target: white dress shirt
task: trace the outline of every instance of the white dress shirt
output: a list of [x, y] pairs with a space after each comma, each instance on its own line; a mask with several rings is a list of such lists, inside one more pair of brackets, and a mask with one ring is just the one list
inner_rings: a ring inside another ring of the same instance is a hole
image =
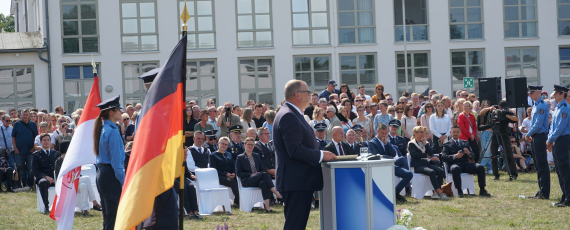
[[432, 114], [430, 118], [430, 130], [432, 134], [439, 138], [440, 138], [442, 133], [446, 133], [444, 134], [449, 137], [450, 135], [450, 131], [452, 124], [450, 117], [446, 113], [443, 117], [439, 118], [436, 117], [436, 114]]
[[[193, 172], [196, 172], [194, 171], [200, 167], [195, 166], [195, 162], [193, 159], [190, 149], [187, 151], [188, 155], [186, 160], [188, 169]], [[204, 153], [204, 148], [200, 146], [201, 147], [197, 147], [196, 145], [191, 146], [198, 151], [202, 153]]]
[[[337, 142], [333, 140], [332, 139], [332, 143], [333, 143], [335, 147], [337, 152], [339, 155], [340, 157], [341, 152], [339, 148], [341, 148], [342, 150], [342, 152], [343, 154], [341, 155], [346, 155], [346, 153], [344, 149], [343, 150], [342, 147], [342, 145], [338, 142]], [[340, 147], [339, 145], [340, 144]]]
[[[285, 102], [292, 107], [296, 110], [297, 110], [298, 113], [301, 114], [302, 117], [304, 115], [298, 107], [289, 102]], [[320, 154], [321, 152], [320, 157], [319, 163], [321, 163], [323, 158], [323, 152], [321, 149]]]

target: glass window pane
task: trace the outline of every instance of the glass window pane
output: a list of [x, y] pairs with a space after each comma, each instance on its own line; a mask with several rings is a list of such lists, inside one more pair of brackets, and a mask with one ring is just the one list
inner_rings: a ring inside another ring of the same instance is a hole
[[464, 39], [465, 37], [464, 31], [465, 25], [450, 25], [450, 39]]
[[273, 92], [259, 92], [258, 96], [259, 96], [258, 102], [261, 103], [266, 103], [272, 105], [274, 104], [273, 96]]
[[294, 30], [293, 33], [293, 45], [309, 45], [310, 43], [310, 41], [309, 36], [310, 38], [309, 32], [311, 31], [307, 30]]
[[463, 51], [459, 52], [452, 52], [452, 65], [466, 65], [466, 59], [465, 52]]
[[299, 58], [294, 58], [294, 71], [301, 71], [301, 67], [303, 61], [303, 63], [309, 58], [303, 57], [297, 57]]
[[259, 46], [268, 46], [266, 47], [272, 46], [272, 39], [271, 32], [256, 32], [256, 45]]
[[96, 9], [95, 4], [90, 4], [88, 5], [81, 5], [81, 19], [95, 19], [96, 17]]
[[80, 79], [80, 67], [78, 66], [68, 66], [64, 68], [65, 78], [67, 80], [76, 79]]
[[484, 64], [483, 61], [483, 52], [481, 51], [469, 51], [469, 64], [472, 65], [480, 65]]
[[414, 69], [414, 82], [428, 82], [429, 80], [429, 73], [428, 68], [416, 68], [418, 69]]
[[355, 43], [355, 29], [339, 29], [339, 43]]
[[[398, 83], [405, 83], [406, 81], [405, 74], [405, 70], [403, 69], [399, 69], [397, 70], [398, 78]], [[408, 82], [412, 82], [412, 74], [411, 69], [408, 68], [407, 70], [408, 76]]]
[[296, 64], [295, 71], [311, 71], [311, 58], [309, 57], [300, 57], [302, 58], [298, 58], [294, 59], [296, 60], [295, 66]]
[[520, 64], [516, 64], [514, 65], [507, 65], [506, 72], [506, 77], [521, 77], [521, 66]]
[[470, 22], [480, 22], [481, 20], [481, 8], [467, 8], [467, 21]]
[[375, 68], [375, 60], [374, 55], [359, 55], [359, 68], [362, 69], [371, 69]]
[[87, 79], [92, 78], [90, 79], [94, 78], [93, 74], [93, 70], [92, 66], [88, 65], [84, 66], [82, 66], [83, 72], [83, 79]]
[[452, 80], [455, 81], [463, 81], [463, 77], [464, 79], [466, 76], [466, 67], [452, 67]]
[[313, 60], [313, 67], [315, 71], [329, 70], [329, 57], [327, 56], [324, 56], [320, 57], [314, 57]]
[[467, 6], [481, 6], [480, 0], [467, 0]]
[[450, 0], [450, 7], [463, 7], [464, 5], [464, 0]]
[[187, 74], [186, 75], [194, 76], [197, 75], [197, 62], [188, 62], [186, 63], [187, 67], [186, 65], [187, 70]]
[[201, 61], [200, 64], [200, 75], [210, 75], [215, 74], [215, 66], [214, 61]]
[[359, 37], [359, 43], [370, 43], [374, 42], [374, 28], [360, 28], [358, 29], [359, 33], [358, 35]]
[[298, 73], [294, 75], [297, 80], [301, 80], [306, 82], [308, 86], [312, 86], [311, 73]]
[[536, 22], [522, 22], [522, 36], [525, 37], [533, 37], [537, 36], [537, 33]]
[[360, 10], [371, 10], [373, 9], [372, 4], [372, 0], [357, 0], [357, 9]]
[[428, 33], [427, 26], [414, 26], [413, 28], [412, 26], [413, 33], [413, 37], [415, 41], [426, 40], [428, 39]]
[[62, 5], [62, 16], [64, 20], [67, 19], [78, 19], [78, 16], [77, 5]]
[[216, 81], [215, 76], [209, 76], [207, 77], [201, 77], [200, 82], [200, 90], [203, 91], [209, 91], [216, 90], [216, 85], [215, 87]]
[[189, 91], [198, 91], [198, 78], [194, 76], [189, 76], [191, 77], [187, 77], [186, 84], [186, 90]]
[[355, 25], [354, 12], [340, 12], [339, 15], [339, 26], [353, 26]]
[[197, 14], [200, 15], [212, 15], [212, 2], [210, 1], [197, 1]]
[[[64, 83], [65, 93], [65, 97], [78, 97], [82, 95], [80, 93], [79, 82], [72, 81], [74, 82], [65, 81]], [[1, 90], [0, 92], [4, 92], [4, 90]]]
[[523, 49], [523, 62], [526, 63], [536, 62], [537, 58], [537, 50], [535, 49]]
[[328, 13], [312, 13], [311, 16], [312, 23], [312, 27], [328, 27], [327, 14]]
[[426, 53], [414, 53], [414, 66], [417, 67], [428, 66], [428, 54]]
[[323, 30], [313, 30], [312, 32], [313, 38], [313, 44], [329, 44], [329, 30], [327, 29]]
[[155, 29], [156, 24], [155, 23], [155, 19], [153, 18], [150, 18], [146, 19], [140, 19], [141, 25], [141, 33], [155, 33], [156, 31], [156, 27]]
[[566, 4], [564, 5], [559, 5], [558, 8], [558, 18], [561, 19], [570, 19], [570, 4]]
[[255, 69], [254, 64], [254, 60], [252, 59], [246, 59], [244, 60], [240, 60], [240, 68], [239, 73], [254, 73]]
[[361, 26], [373, 25], [374, 24], [373, 19], [373, 12], [371, 11], [365, 11], [363, 12], [358, 12], [358, 25]]
[[250, 15], [246, 15], [242, 16], [238, 16], [238, 30], [251, 29], [253, 29], [253, 25], [252, 16]]
[[[9, 111], [11, 109], [15, 108], [15, 106], [14, 102], [0, 102], [0, 109], [5, 111]], [[3, 98], [1, 92], [0, 94], [0, 98]]]
[[[404, 36], [403, 29], [402, 27], [396, 27], [395, 30], [395, 40], [398, 41], [402, 41], [404, 40]], [[410, 32], [409, 27], [407, 27], [406, 34], [406, 41], [410, 41]]]
[[535, 18], [535, 6], [521, 6], [521, 20], [534, 20]]
[[561, 63], [560, 66], [560, 75], [561, 79], [563, 77], [570, 77], [570, 63]]
[[482, 78], [484, 76], [483, 67], [481, 66], [473, 66], [469, 68], [469, 76], [474, 78], [475, 82], [478, 78]]
[[149, 36], [141, 36], [141, 46], [142, 50], [157, 50], [157, 36], [155, 35], [151, 35]]
[[360, 73], [360, 80], [359, 84], [374, 84], [375, 82], [375, 70], [361, 70]]
[[63, 24], [64, 36], [67, 35], [78, 35], [78, 22], [76, 21], [63, 21]]
[[123, 74], [124, 78], [138, 78], [141, 74], [139, 70], [139, 65], [135, 63], [128, 63], [123, 65]]
[[330, 80], [330, 73], [328, 72], [315, 72], [314, 74], [315, 86], [325, 86], [327, 85], [329, 80]]
[[13, 73], [13, 69], [11, 68], [0, 68], [0, 83], [12, 83], [14, 80]]
[[269, 5], [269, 0], [255, 0], [255, 13], [268, 13], [270, 12]]
[[[397, 67], [404, 67], [406, 62], [405, 61], [403, 57], [404, 57], [404, 54], [397, 54]], [[409, 52], [407, 55], [407, 67], [410, 67], [411, 65], [411, 55]]]
[[155, 4], [151, 2], [152, 3], [140, 3], [140, 17], [154, 17], [155, 15]]
[[[570, 60], [570, 48], [560, 48], [559, 51], [560, 60], [563, 61]], [[1, 73], [0, 76], [2, 75]]]
[[158, 63], [143, 63], [142, 66], [142, 73], [145, 73], [149, 71], [159, 67]]
[[535, 0], [521, 0], [521, 4], [524, 4], [522, 5], [527, 4], [535, 4]]
[[[304, 28], [309, 27], [309, 23], [308, 14], [293, 14], [293, 27], [296, 28]], [[257, 21], [257, 16], [256, 19]], [[264, 14], [263, 16], [265, 16]]]
[[257, 69], [258, 73], [270, 73], [272, 70], [272, 59], [258, 59], [257, 64]]
[[198, 48], [195, 46], [197, 45], [196, 42], [196, 35], [194, 34], [187, 34], [187, 49], [194, 49]]
[[[256, 24], [256, 29], [270, 29], [270, 15], [257, 15], [255, 16]], [[308, 23], [308, 18], [307, 21]]]
[[538, 77], [538, 68], [537, 64], [535, 64], [525, 65], [527, 64], [523, 65], [523, 76], [529, 78], [534, 78]]
[[253, 32], [239, 32], [238, 35], [238, 46], [241, 47], [248, 47], [253, 46]]
[[96, 20], [83, 20], [85, 21], [81, 21], [82, 27], [82, 35], [96, 35], [97, 33], [97, 31]]
[[124, 36], [122, 37], [123, 47], [123, 51], [138, 51], [139, 44], [138, 41], [138, 36]]
[[355, 69], [357, 68], [356, 63], [356, 56], [341, 56], [340, 58], [341, 70]]
[[251, 14], [252, 12], [252, 0], [237, 0], [237, 8], [238, 14]]
[[416, 92], [422, 94], [427, 94], [428, 92], [429, 86], [427, 85], [423, 85], [424, 84], [420, 85], [415, 85], [414, 87], [414, 91], [412, 92]]
[[505, 11], [505, 20], [517, 20], [519, 19], [518, 14], [518, 7], [516, 6], [514, 7], [504, 7]]
[[[196, 15], [195, 14], [194, 4], [191, 2], [186, 4], [187, 10], [190, 16]], [[186, 2], [183, 1], [179, 2], [179, 12], [178, 16], [180, 16], [182, 13], [182, 9], [183, 11], [185, 3]]]
[[254, 92], [242, 92], [241, 95], [241, 101], [240, 105], [245, 106], [248, 100], [256, 100], [256, 93]]
[[4, 99], [15, 98], [14, 91], [14, 85], [10, 84], [8, 85], [0, 85], [0, 99]]
[[505, 37], [519, 37], [519, 23], [504, 23]]
[[140, 80], [125, 80], [124, 83], [125, 91], [124, 93], [128, 94], [141, 93], [140, 90]]
[[198, 30], [201, 31], [212, 31], [213, 29], [213, 22], [212, 17], [198, 17]]
[[308, 0], [292, 0], [292, 12], [308, 12]]
[[451, 8], [450, 11], [450, 22], [464, 22], [465, 15], [464, 14], [464, 9], [462, 8]]
[[483, 38], [483, 31], [482, 24], [469, 24], [468, 27], [468, 38], [471, 39], [479, 39]]
[[271, 74], [259, 74], [258, 79], [258, 88], [273, 88], [273, 75]]
[[311, 9], [313, 12], [316, 11], [326, 11], [327, 9], [327, 0], [311, 0]]
[[559, 21], [558, 24], [558, 31], [559, 35], [564, 36], [570, 35], [570, 21]]
[[506, 61], [509, 63], [516, 63], [520, 62], [520, 50], [518, 49], [507, 49], [506, 52]]
[[199, 48], [204, 49], [208, 49], [215, 48], [215, 43], [214, 34], [212, 33], [208, 33], [206, 34], [199, 34]]
[[255, 75], [241, 75], [240, 78], [241, 89], [255, 89], [256, 86], [255, 81]]
[[507, 5], [516, 5], [518, 4], [518, 0], [504, 0], [504, 4]]
[[346, 84], [351, 85], [357, 84], [357, 71], [342, 71], [341, 74], [341, 79], [340, 79], [342, 84]]
[[137, 19], [123, 19], [123, 33], [125, 34], [134, 33], [138, 33], [138, 23]]
[[16, 76], [17, 82], [31, 82], [32, 80], [32, 69], [30, 68], [18, 68], [16, 72]]
[[354, 10], [354, 0], [338, 0], [339, 10], [343, 11], [346, 10]]

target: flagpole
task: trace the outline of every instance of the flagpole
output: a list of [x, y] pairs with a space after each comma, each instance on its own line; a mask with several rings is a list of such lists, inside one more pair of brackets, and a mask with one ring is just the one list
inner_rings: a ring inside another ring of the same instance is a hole
[[[183, 230], [184, 206], [184, 184], [185, 180], [184, 176], [185, 172], [185, 167], [181, 165], [181, 172], [179, 182], [180, 180], [179, 205], [179, 230]], [[188, 44], [184, 43], [183, 62], [183, 73], [181, 76], [182, 88], [183, 86], [182, 95], [182, 101], [186, 107], [186, 100], [185, 102], [186, 96], [186, 63], [187, 45]], [[182, 39], [186, 39], [187, 33], [187, 22], [190, 16], [188, 13], [186, 5], [186, 0], [183, 11], [180, 17], [183, 22], [182, 35]], [[184, 148], [185, 138], [182, 138], [182, 150], [181, 155], [182, 163], [184, 160]], [[185, 118], [183, 114], [182, 119], [182, 125], [181, 130], [184, 131], [184, 124]], [[174, 111], [179, 113], [181, 111]]]

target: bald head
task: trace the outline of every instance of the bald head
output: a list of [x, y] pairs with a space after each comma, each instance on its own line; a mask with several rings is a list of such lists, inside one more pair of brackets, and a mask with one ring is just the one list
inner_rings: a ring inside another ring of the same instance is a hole
[[343, 128], [339, 126], [334, 126], [332, 130], [333, 140], [336, 142], [341, 142], [343, 140], [344, 136], [344, 132]]
[[250, 137], [254, 139], [256, 139], [257, 136], [255, 135], [257, 135], [256, 130], [255, 128], [249, 128], [246, 133], [246, 137]]

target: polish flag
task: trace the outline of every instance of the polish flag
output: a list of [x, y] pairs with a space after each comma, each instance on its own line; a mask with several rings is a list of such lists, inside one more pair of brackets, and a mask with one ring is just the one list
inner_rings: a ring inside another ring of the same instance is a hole
[[[100, 114], [100, 110], [96, 105], [100, 104], [101, 100], [99, 86], [99, 78], [95, 73], [94, 81], [83, 111], [75, 131], [66, 155], [61, 167], [60, 172], [56, 181], [56, 195], [52, 204], [56, 204], [52, 208], [50, 215], [52, 219], [56, 220], [59, 229], [72, 229], [75, 209], [77, 192], [82, 165], [96, 163], [96, 157], [93, 151], [93, 133], [95, 121]], [[96, 178], [90, 178], [93, 184]]]

